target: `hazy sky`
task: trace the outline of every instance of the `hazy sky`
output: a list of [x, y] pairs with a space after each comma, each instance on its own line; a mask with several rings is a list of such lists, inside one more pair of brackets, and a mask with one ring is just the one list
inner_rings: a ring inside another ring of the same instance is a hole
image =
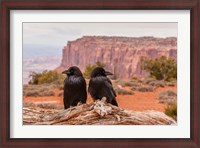
[[178, 29], [177, 27], [178, 23], [23, 23], [23, 43], [25, 44], [42, 45], [49, 45], [62, 47], [70, 40], [74, 40], [80, 37], [87, 35], [97, 35], [116, 36], [120, 36], [137, 37], [144, 36], [167, 37], [177, 37], [177, 33]]

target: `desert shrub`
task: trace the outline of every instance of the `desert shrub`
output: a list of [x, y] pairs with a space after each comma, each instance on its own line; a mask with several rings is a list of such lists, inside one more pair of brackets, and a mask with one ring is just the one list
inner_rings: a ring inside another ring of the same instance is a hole
[[145, 70], [145, 71], [149, 72], [151, 77], [155, 77], [158, 80], [164, 80], [169, 81], [171, 79], [176, 79], [177, 77], [177, 64], [175, 60], [171, 58], [168, 58], [164, 56], [161, 56], [161, 57], [153, 59], [151, 59], [144, 57], [141, 58], [141, 69]]
[[116, 75], [109, 75], [108, 78], [112, 80], [116, 80], [117, 79]]
[[117, 94], [122, 95], [130, 95], [134, 94], [133, 91], [127, 90], [120, 88], [116, 88], [115, 91]]
[[59, 92], [58, 95], [59, 97], [63, 96], [63, 92]]
[[166, 84], [169, 86], [176, 86], [177, 82], [175, 81], [171, 81], [173, 82], [167, 82]]
[[150, 77], [146, 77], [143, 81], [144, 84], [148, 84], [156, 80], [155, 78]]
[[115, 82], [116, 84], [121, 86], [124, 87], [126, 82], [126, 81], [119, 79], [118, 78]]
[[56, 87], [60, 90], [63, 90], [64, 88], [64, 84], [60, 85]]
[[52, 91], [46, 90], [40, 90], [36, 91], [38, 90], [32, 91], [30, 91], [30, 90], [26, 92], [25, 95], [26, 96], [35, 96], [33, 97], [42, 96], [53, 96], [56, 94]]
[[41, 84], [50, 83], [59, 84], [63, 84], [63, 82], [66, 76], [62, 74], [57, 72], [58, 71], [51, 71], [51, 70], [49, 71], [45, 70], [45, 71], [37, 73], [38, 72], [31, 72], [29, 76], [30, 78], [31, 76], [31, 81], [30, 79], [29, 84]]
[[141, 79], [136, 80], [139, 82], [137, 83], [143, 83], [143, 80]]
[[170, 82], [166, 84], [169, 86], [175, 86], [177, 84]]
[[51, 83], [51, 85], [55, 86], [53, 87], [59, 90], [63, 90], [64, 88], [64, 80], [61, 84], [61, 82], [55, 83]]
[[145, 92], [152, 92], [154, 89], [154, 87], [150, 86], [141, 86], [137, 88], [138, 91]]
[[124, 83], [124, 86], [128, 86], [129, 87], [133, 85], [133, 83], [134, 82], [128, 81]]
[[28, 91], [26, 91], [24, 95], [27, 96], [34, 96], [32, 97], [40, 96], [38, 91], [32, 90], [33, 91], [30, 90]]
[[176, 97], [177, 95], [174, 91], [170, 90], [168, 90], [161, 92], [159, 95], [159, 102], [162, 103], [172, 104], [176, 101]]
[[156, 87], [163, 87], [167, 84], [163, 81], [153, 81], [148, 84]]
[[131, 79], [134, 80], [138, 81], [139, 80], [138, 77], [134, 76], [133, 75]]
[[106, 65], [104, 63], [97, 61], [96, 63], [92, 65], [92, 64], [87, 65], [83, 74], [86, 78], [89, 78], [93, 70], [97, 67], [101, 67], [105, 68]]
[[127, 87], [125, 86], [130, 87], [135, 87], [139, 86], [139, 82], [135, 80], [123, 80], [119, 79], [115, 81], [117, 84], [122, 86], [123, 87]]
[[131, 87], [135, 87], [139, 86], [138, 82], [134, 81], [128, 81], [124, 83], [124, 86]]
[[170, 90], [167, 90], [160, 93], [160, 95], [175, 96], [177, 95], [174, 91]]
[[45, 90], [39, 93], [41, 94], [38, 95], [43, 96], [54, 96], [55, 95], [54, 91], [50, 90]]
[[64, 81], [67, 76], [63, 75], [62, 76], [62, 77], [57, 80], [53, 81], [52, 84], [54, 84], [59, 87], [59, 86], [63, 86], [64, 85]]
[[135, 93], [131, 90], [129, 90], [123, 89], [120, 85], [120, 87], [116, 85], [113, 85], [114, 91], [115, 89], [116, 94], [123, 95], [131, 95]]
[[135, 91], [139, 88], [137, 87], [131, 87], [132, 92], [133, 91]]
[[33, 97], [40, 96], [54, 96], [55, 94], [53, 90], [54, 90], [56, 86], [51, 84], [51, 85], [44, 84], [42, 85], [24, 85], [23, 90], [23, 95], [26, 96], [35, 96]]
[[177, 103], [175, 102], [172, 104], [167, 106], [167, 108], [165, 110], [165, 114], [171, 117], [176, 120], [177, 120]]
[[171, 77], [173, 78], [169, 78], [168, 81], [169, 82], [176, 82], [177, 80], [178, 79]]

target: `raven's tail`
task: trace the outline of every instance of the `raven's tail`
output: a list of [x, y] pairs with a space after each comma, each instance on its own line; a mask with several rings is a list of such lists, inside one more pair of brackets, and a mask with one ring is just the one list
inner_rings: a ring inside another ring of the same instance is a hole
[[113, 105], [118, 106], [118, 104], [116, 100], [114, 98], [111, 103]]

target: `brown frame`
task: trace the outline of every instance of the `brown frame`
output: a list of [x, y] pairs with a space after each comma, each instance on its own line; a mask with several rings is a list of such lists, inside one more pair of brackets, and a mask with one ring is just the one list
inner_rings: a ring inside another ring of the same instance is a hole
[[[200, 106], [199, 99], [200, 95], [199, 83], [200, 83], [198, 74], [200, 69], [199, 64], [199, 38], [200, 33], [199, 28], [200, 24], [199, 20], [199, 0], [123, 0], [85, 0], [84, 1], [78, 0], [11, 0], [4, 0], [1, 4], [1, 35], [0, 66], [0, 107], [0, 116], [1, 114], [0, 131], [1, 135], [0, 142], [0, 147], [48, 147], [118, 147], [146, 147], [151, 148], [158, 147], [183, 148], [181, 147], [200, 148]], [[191, 19], [190, 21], [191, 27], [190, 31], [191, 45], [191, 59], [190, 63], [191, 67], [190, 71], [191, 75], [190, 82], [191, 80], [191, 89], [190, 87], [191, 95], [191, 105], [191, 117], [190, 121], [191, 125], [190, 130], [191, 130], [191, 134], [190, 138], [177, 138], [173, 139], [167, 138], [163, 139], [159, 138], [141, 138], [137, 139], [129, 138], [125, 139], [119, 138], [116, 139], [112, 138], [107, 139], [103, 138], [98, 139], [92, 138], [74, 138], [70, 139], [64, 138], [44, 139], [36, 138], [15, 138], [17, 139], [10, 138], [10, 65], [10, 20], [10, 10], [67, 10], [72, 10], [173, 10], [190, 10]]]

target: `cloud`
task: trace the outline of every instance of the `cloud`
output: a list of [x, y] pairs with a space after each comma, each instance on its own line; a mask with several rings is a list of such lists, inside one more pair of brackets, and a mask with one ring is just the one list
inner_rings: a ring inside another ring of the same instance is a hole
[[177, 37], [178, 25], [177, 23], [23, 23], [23, 43], [26, 44], [37, 44], [57, 46], [63, 47], [69, 40], [74, 40], [82, 36], [87, 35], [96, 35], [117, 36], [127, 36], [132, 37], [147, 36], [164, 37], [168, 37], [172, 36]]

